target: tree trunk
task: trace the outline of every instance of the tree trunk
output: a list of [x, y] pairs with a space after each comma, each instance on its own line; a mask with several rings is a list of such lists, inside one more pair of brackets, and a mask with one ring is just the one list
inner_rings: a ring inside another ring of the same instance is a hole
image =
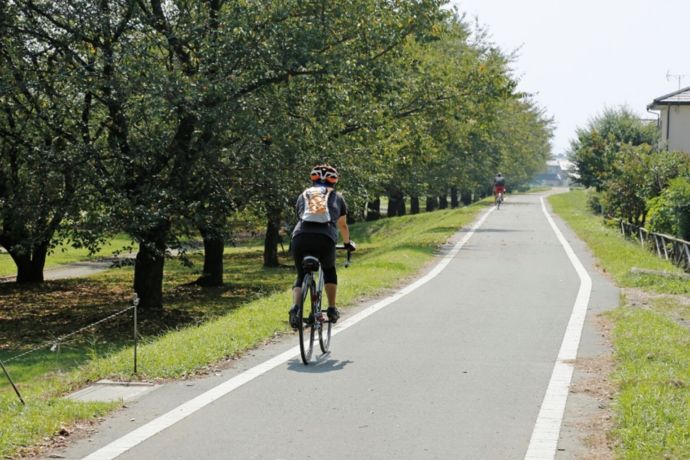
[[462, 203], [466, 206], [472, 204], [472, 191], [463, 189], [461, 192], [461, 199]]
[[427, 196], [426, 201], [426, 211], [429, 212], [433, 211], [437, 208], [437, 204], [436, 197], [432, 196]]
[[42, 243], [33, 249], [30, 255], [25, 253], [19, 253], [9, 248], [8, 251], [17, 267], [16, 284], [42, 283], [44, 279], [43, 271], [48, 249], [48, 243]]
[[397, 191], [390, 192], [388, 196], [389, 200], [388, 202], [387, 215], [388, 217], [401, 216], [405, 215], [405, 205], [404, 196], [401, 191]]
[[417, 196], [411, 196], [410, 201], [410, 213], [413, 214], [418, 214], [420, 211], [420, 206], [419, 197]]
[[388, 194], [387, 217], [393, 217], [397, 215], [398, 207], [399, 204], [398, 201], [396, 194], [392, 193]]
[[366, 221], [372, 221], [380, 219], [380, 198], [376, 198], [376, 199], [367, 203], [367, 210]]
[[439, 209], [447, 209], [448, 207], [448, 202], [447, 195], [445, 194], [443, 194], [439, 196]]
[[206, 228], [200, 228], [200, 232], [202, 236], [204, 245], [204, 263], [202, 275], [197, 279], [195, 283], [204, 287], [215, 287], [223, 285], [223, 265], [224, 239], [213, 232]]
[[154, 311], [163, 309], [162, 294], [163, 274], [165, 259], [166, 241], [169, 228], [169, 224], [161, 224], [152, 231], [140, 242], [139, 251], [135, 259], [134, 289], [139, 299], [139, 308], [145, 311]]
[[162, 299], [162, 289], [163, 273], [165, 257], [164, 253], [165, 248], [151, 248], [149, 244], [141, 242], [135, 263], [134, 285], [134, 289], [139, 299], [139, 308], [150, 311], [155, 310], [162, 310], [163, 306]]
[[280, 242], [280, 237], [279, 233], [282, 214], [280, 210], [273, 209], [268, 211], [268, 219], [265, 239], [263, 259], [263, 267], [275, 267], [279, 266], [278, 253], [278, 246]]
[[455, 208], [459, 207], [458, 191], [458, 187], [451, 187], [450, 191], [451, 193], [451, 208], [455, 209]]

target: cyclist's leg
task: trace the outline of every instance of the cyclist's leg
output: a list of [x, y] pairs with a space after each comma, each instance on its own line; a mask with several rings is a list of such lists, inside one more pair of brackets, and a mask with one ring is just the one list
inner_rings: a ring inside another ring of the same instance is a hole
[[324, 244], [324, 248], [320, 255], [324, 279], [324, 287], [326, 292], [326, 296], [328, 304], [327, 315], [332, 322], [336, 322], [339, 317], [339, 313], [336, 307], [337, 303], [337, 274], [335, 262], [336, 262], [336, 255], [335, 242], [329, 239]]
[[302, 293], [302, 284], [305, 272], [303, 266], [303, 260], [305, 256], [310, 255], [314, 256], [320, 259], [319, 253], [320, 249], [319, 238], [321, 235], [316, 234], [302, 233], [293, 238], [292, 244], [293, 250], [293, 258], [297, 274], [296, 280], [293, 286], [293, 303], [297, 303], [300, 301]]
[[293, 304], [289, 312], [289, 320], [291, 327], [296, 329], [299, 325], [298, 309], [298, 305], [301, 301], [302, 291], [302, 285], [305, 273], [302, 264], [302, 260], [305, 255], [305, 246], [306, 239], [302, 237], [304, 235], [298, 235], [293, 241], [293, 256], [297, 273], [295, 282], [293, 286]]
[[325, 286], [326, 293], [329, 307], [334, 306], [336, 305], [337, 289], [337, 283], [326, 283]]

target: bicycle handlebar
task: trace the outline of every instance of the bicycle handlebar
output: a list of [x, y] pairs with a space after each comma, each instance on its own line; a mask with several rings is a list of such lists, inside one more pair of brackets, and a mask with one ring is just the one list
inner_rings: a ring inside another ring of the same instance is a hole
[[347, 250], [347, 258], [344, 266], [347, 268], [350, 265], [351, 261], [351, 256], [352, 252], [349, 248], [344, 245], [336, 245], [336, 249], [341, 250]]

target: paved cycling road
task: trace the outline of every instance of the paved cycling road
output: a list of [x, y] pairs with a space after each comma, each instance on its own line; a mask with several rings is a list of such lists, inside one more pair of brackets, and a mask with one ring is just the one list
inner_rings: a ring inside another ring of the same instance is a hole
[[[524, 459], [581, 281], [543, 213], [538, 195], [510, 196], [500, 210], [492, 212], [440, 274], [412, 292], [335, 336], [331, 355], [315, 366], [303, 367], [298, 354], [131, 448], [118, 459], [296, 459], [324, 457], [342, 459]], [[218, 376], [190, 383], [180, 382], [152, 392], [101, 425], [98, 433], [58, 454], [67, 458], [82, 458], [102, 447], [191, 398], [296, 344], [295, 336], [255, 352]], [[559, 219], [555, 220], [591, 275], [593, 286], [579, 356], [596, 354], [602, 349], [593, 322], [595, 312], [618, 305], [617, 291], [593, 269], [591, 257]], [[569, 419], [588, 411], [587, 401], [570, 398], [556, 458], [575, 458], [584, 449]], [[346, 271], [340, 281], [347, 284]]]

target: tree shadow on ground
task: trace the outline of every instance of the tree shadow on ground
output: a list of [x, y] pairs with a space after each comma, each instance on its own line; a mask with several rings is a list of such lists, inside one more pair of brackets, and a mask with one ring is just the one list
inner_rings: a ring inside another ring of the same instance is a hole
[[[71, 346], [93, 350], [95, 344], [108, 344], [112, 346], [129, 345], [133, 336], [132, 285], [133, 267], [121, 267], [87, 278], [48, 281], [34, 285], [18, 285], [14, 283], [0, 283], [0, 351], [7, 358], [58, 338], [78, 332], [75, 337], [70, 337]], [[203, 260], [201, 255], [191, 256], [193, 266], [189, 267], [176, 260], [166, 261], [163, 298], [164, 308], [157, 310], [138, 310], [138, 327], [140, 336], [153, 337], [178, 328], [201, 323], [228, 313], [251, 300], [289, 287], [294, 280], [294, 272], [289, 259], [283, 260], [281, 267], [267, 268], [262, 267], [261, 250], [225, 255], [224, 286], [205, 288], [189, 283], [198, 277]]]

